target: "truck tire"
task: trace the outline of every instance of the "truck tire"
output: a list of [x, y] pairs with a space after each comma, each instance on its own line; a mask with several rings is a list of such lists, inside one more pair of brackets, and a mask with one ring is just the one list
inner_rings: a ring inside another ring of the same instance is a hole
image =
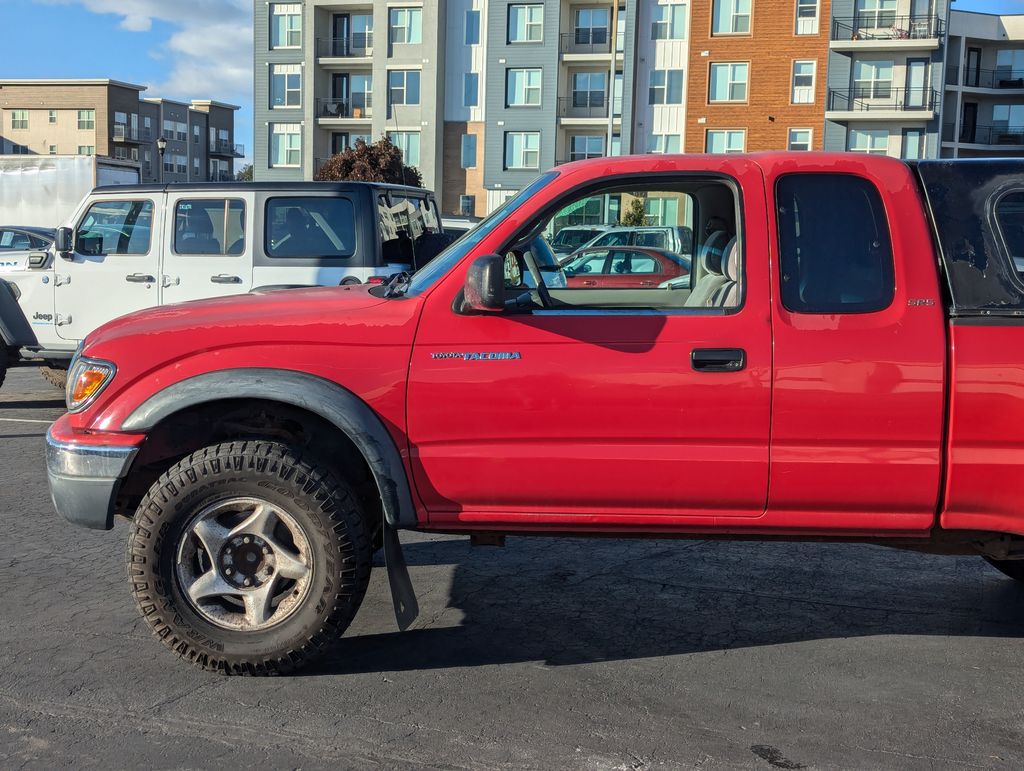
[[41, 366], [39, 369], [42, 376], [46, 380], [52, 385], [62, 391], [66, 390], [67, 378], [68, 373], [67, 369], [63, 368], [47, 366]]
[[7, 350], [3, 345], [1, 340], [0, 343], [0, 386], [1, 388], [5, 379], [9, 361], [9, 355]]
[[138, 609], [158, 639], [180, 657], [204, 669], [228, 674], [271, 675], [297, 670], [328, 652], [352, 621], [366, 591], [371, 569], [371, 544], [364, 517], [352, 488], [311, 457], [303, 457], [299, 450], [271, 441], [240, 441], [209, 446], [180, 461], [154, 483], [138, 507], [129, 535], [127, 550], [128, 577]]
[[995, 568], [1007, 576], [1018, 581], [1024, 581], [1024, 560], [996, 560], [991, 558], [985, 557], [986, 561]]

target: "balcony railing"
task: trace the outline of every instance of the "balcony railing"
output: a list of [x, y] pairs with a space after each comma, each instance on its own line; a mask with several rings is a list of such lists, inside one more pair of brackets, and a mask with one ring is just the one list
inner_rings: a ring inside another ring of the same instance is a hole
[[935, 111], [940, 96], [937, 90], [930, 88], [901, 88], [893, 86], [881, 86], [877, 83], [871, 87], [856, 87], [851, 90], [828, 90], [828, 110], [848, 112], [869, 111]]
[[962, 143], [996, 146], [1024, 148], [1024, 127], [998, 126], [977, 126], [961, 125], [958, 130], [957, 125], [948, 123], [943, 125], [942, 140], [946, 142], [956, 141]]
[[606, 54], [611, 53], [612, 37], [608, 28], [591, 28], [577, 28], [573, 33], [564, 33], [560, 35], [560, 52], [574, 54]]
[[[1007, 67], [994, 69], [964, 68], [963, 87], [998, 89], [1024, 89], [1024, 69], [1012, 69]], [[953, 85], [959, 84], [959, 72], [960, 68], [956, 65], [950, 65], [947, 69], [947, 83]]]
[[113, 140], [116, 142], [140, 142], [139, 129], [130, 127], [124, 124], [114, 124], [113, 131]]
[[244, 145], [240, 144], [235, 144], [227, 140], [218, 139], [210, 144], [209, 153], [212, 155], [226, 156], [240, 158], [244, 157], [245, 153]]
[[235, 177], [232, 173], [225, 171], [220, 171], [211, 175], [211, 181], [222, 182], [232, 182], [237, 181]]
[[317, 43], [317, 57], [324, 58], [367, 57], [372, 55], [373, 47], [373, 32], [354, 33], [346, 37], [336, 38], [318, 38]]
[[833, 19], [831, 39], [835, 41], [856, 40], [924, 40], [941, 38], [945, 32], [945, 20], [935, 15], [897, 15], [891, 11], [879, 10], [859, 14], [853, 17], [837, 17]]
[[359, 119], [372, 117], [372, 93], [366, 93], [350, 99], [340, 99], [320, 98], [316, 100], [317, 117], [331, 119]]
[[602, 92], [586, 91], [582, 92], [575, 92], [571, 97], [558, 97], [558, 117], [573, 118], [607, 118], [609, 105], [607, 95]]

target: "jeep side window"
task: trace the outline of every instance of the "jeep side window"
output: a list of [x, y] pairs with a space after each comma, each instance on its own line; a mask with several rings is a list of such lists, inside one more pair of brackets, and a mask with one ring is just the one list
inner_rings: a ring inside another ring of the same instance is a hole
[[265, 231], [266, 254], [272, 258], [349, 258], [355, 253], [355, 233], [354, 210], [352, 202], [346, 198], [321, 196], [269, 198], [266, 206]]
[[245, 244], [244, 238], [245, 206], [244, 201], [233, 199], [213, 199], [209, 200], [181, 200], [176, 204], [174, 226], [174, 252], [181, 255], [239, 255], [244, 252]]
[[78, 253], [89, 256], [124, 255], [144, 255], [150, 251], [150, 246], [153, 216], [153, 204], [149, 200], [122, 201], [99, 201], [90, 206], [77, 229], [75, 247]]
[[780, 177], [776, 186], [776, 202], [778, 219], [782, 302], [788, 310], [799, 313], [818, 314], [875, 312], [887, 308], [894, 298], [894, 267], [888, 224], [880, 195], [872, 183], [863, 178], [848, 174], [796, 173]]

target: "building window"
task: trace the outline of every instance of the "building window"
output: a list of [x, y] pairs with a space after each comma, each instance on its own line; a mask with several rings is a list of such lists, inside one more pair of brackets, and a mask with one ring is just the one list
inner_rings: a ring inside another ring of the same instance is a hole
[[173, 140], [175, 133], [175, 125], [174, 121], [168, 120], [164, 120], [162, 124], [163, 130], [162, 136], [166, 137], [165, 138]]
[[57, 155], [58, 153], [58, 149], [57, 145], [49, 145], [48, 148], [48, 154], [51, 155]]
[[389, 94], [389, 105], [420, 105], [420, 70], [392, 70], [388, 72]]
[[712, 0], [713, 4], [712, 19], [712, 34], [736, 34], [749, 33], [751, 26], [751, 0]]
[[709, 153], [740, 153], [744, 152], [745, 142], [745, 130], [708, 130], [706, 136], [706, 144], [705, 151]]
[[653, 134], [648, 137], [647, 152], [655, 154], [677, 154], [681, 152], [681, 135]]
[[272, 167], [297, 167], [301, 165], [302, 146], [301, 125], [297, 124], [272, 124], [271, 131], [271, 152], [270, 163]]
[[300, 48], [302, 43], [302, 5], [299, 3], [285, 4], [276, 3], [271, 5], [271, 35], [270, 48]]
[[477, 107], [479, 96], [479, 77], [478, 73], [464, 73], [463, 79], [464, 91], [464, 101], [463, 103], [465, 107]]
[[789, 129], [788, 136], [788, 150], [793, 151], [807, 151], [811, 150], [812, 136], [812, 129], [793, 128], [795, 129]]
[[710, 70], [709, 102], [742, 102], [747, 100], [747, 86], [749, 65], [745, 63], [723, 63], [721, 64], [712, 64]]
[[885, 129], [849, 129], [848, 148], [850, 152], [860, 152], [870, 154], [884, 155], [888, 154], [889, 131]]
[[95, 110], [91, 109], [86, 110], [78, 110], [77, 115], [77, 124], [78, 130], [95, 130]]
[[854, 98], [887, 98], [891, 96], [893, 73], [893, 61], [871, 61], [859, 60], [854, 62], [853, 72], [854, 76]]
[[271, 82], [271, 108], [283, 107], [292, 108], [301, 106], [302, 69], [300, 64], [273, 64], [271, 68], [270, 78]]
[[683, 40], [686, 36], [686, 23], [687, 5], [682, 3], [653, 5], [653, 15], [651, 36], [653, 40]]
[[85, 145], [79, 145], [77, 151], [77, 155], [83, 155], [90, 156], [95, 155], [95, 146]]
[[925, 158], [926, 140], [926, 135], [924, 129], [916, 128], [903, 129], [902, 146], [902, 155], [903, 159], [916, 160]]
[[201, 130], [199, 125], [195, 124], [193, 127], [193, 142], [195, 145], [199, 145], [201, 140]]
[[609, 156], [621, 156], [621, 134], [616, 134], [611, 135], [609, 150]]
[[404, 165], [414, 167], [420, 166], [420, 132], [389, 132], [388, 136], [390, 140], [402, 153]]
[[796, 0], [796, 24], [795, 33], [798, 35], [816, 35], [819, 31], [819, 0]]
[[188, 127], [186, 123], [182, 122], [175, 122], [175, 128], [176, 130], [175, 135], [177, 140], [187, 142], [188, 138]]
[[575, 20], [574, 37], [576, 45], [593, 46], [607, 46], [610, 32], [610, 10], [606, 8], [584, 8], [575, 11]]
[[578, 72], [573, 74], [572, 85], [572, 105], [576, 108], [603, 108], [605, 104], [606, 84], [606, 72]]
[[797, 104], [810, 104], [814, 102], [814, 91], [816, 64], [815, 60], [794, 61], [792, 79], [792, 103]]
[[459, 195], [459, 213], [463, 216], [475, 216], [475, 195]]
[[418, 44], [422, 42], [422, 8], [392, 8], [389, 15], [390, 23], [390, 43], [395, 44]]
[[505, 168], [510, 170], [527, 169], [539, 169], [539, 154], [540, 132], [505, 132]]
[[52, 109], [48, 111], [48, 124], [57, 124], [57, 117], [58, 113], [57, 110], [52, 110]]
[[649, 101], [650, 105], [683, 104], [684, 70], [660, 70], [656, 69], [650, 71], [649, 84]]
[[537, 4], [514, 4], [509, 6], [508, 15], [508, 43], [543, 42], [543, 5]]
[[461, 138], [461, 168], [466, 169], [476, 168], [477, 163], [477, 136], [473, 134], [463, 134]]
[[1020, 140], [1019, 134], [1024, 132], [1024, 105], [1020, 104], [1013, 105], [1005, 104], [995, 104], [993, 108], [993, 120], [994, 126], [998, 131], [992, 139], [998, 143], [1005, 139], [1012, 139], [1017, 144]]
[[856, 0], [854, 28], [865, 29], [878, 29], [895, 27], [896, 21], [897, 0]]
[[996, 51], [996, 59], [995, 86], [1000, 87], [1020, 87], [1017, 83], [1005, 84], [998, 81], [1017, 81], [1024, 78], [1024, 49], [1001, 49]]
[[29, 123], [28, 110], [17, 109], [19, 110], [11, 110], [11, 129], [28, 129]]
[[597, 135], [579, 135], [570, 137], [570, 149], [569, 160], [572, 161], [602, 157], [604, 154], [604, 137]]
[[467, 10], [465, 16], [465, 26], [464, 41], [466, 45], [476, 45], [480, 43], [480, 10]]
[[508, 69], [507, 77], [506, 106], [539, 106], [541, 102], [541, 85], [542, 71], [538, 69]]

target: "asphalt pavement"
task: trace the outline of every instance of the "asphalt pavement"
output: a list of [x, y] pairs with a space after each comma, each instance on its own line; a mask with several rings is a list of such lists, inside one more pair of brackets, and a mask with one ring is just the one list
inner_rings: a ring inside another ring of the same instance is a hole
[[298, 676], [264, 680], [209, 675], [180, 662], [155, 641], [138, 617], [128, 591], [124, 566], [125, 524], [106, 534], [72, 527], [53, 512], [46, 488], [43, 443], [47, 424], [62, 413], [62, 397], [31, 369], [12, 370], [0, 393], [0, 765], [4, 768], [526, 768], [530, 769], [779, 768], [1021, 769], [1024, 765], [1024, 589], [976, 559], [926, 556], [869, 546], [695, 541], [509, 538], [507, 548], [471, 548], [466, 538], [402, 535], [422, 614], [410, 632], [396, 631], [383, 565], [376, 567], [366, 600], [335, 659]]

